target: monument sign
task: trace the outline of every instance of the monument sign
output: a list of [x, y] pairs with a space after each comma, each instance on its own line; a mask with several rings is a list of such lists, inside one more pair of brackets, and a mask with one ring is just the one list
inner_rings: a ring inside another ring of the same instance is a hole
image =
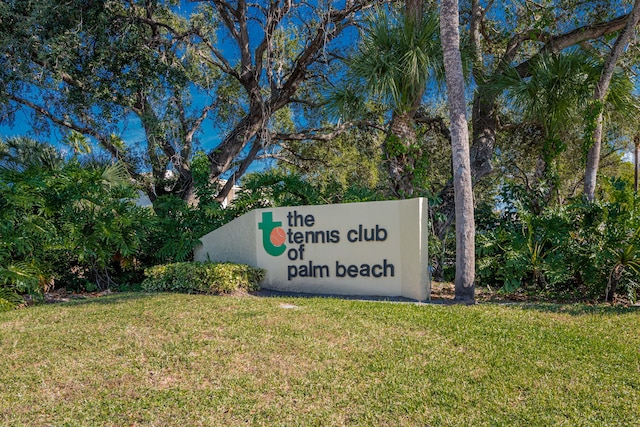
[[426, 199], [418, 198], [408, 200], [274, 208], [255, 210], [202, 237], [202, 244], [195, 250], [196, 261], [228, 261], [247, 264], [265, 269], [267, 274], [261, 286], [268, 289], [309, 293], [378, 296], [401, 296], [418, 300], [428, 299], [430, 294], [427, 243], [428, 224]]

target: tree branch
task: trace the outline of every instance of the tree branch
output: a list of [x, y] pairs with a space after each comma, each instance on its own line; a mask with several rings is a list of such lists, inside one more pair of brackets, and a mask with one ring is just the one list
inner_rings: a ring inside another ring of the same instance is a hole
[[115, 145], [110, 142], [110, 138], [101, 134], [94, 129], [75, 123], [68, 119], [62, 119], [43, 107], [32, 102], [12, 94], [8, 94], [9, 99], [17, 103], [25, 106], [31, 109], [38, 114], [42, 115], [56, 124], [62, 127], [73, 130], [79, 133], [90, 136], [96, 139], [100, 145], [112, 155], [116, 159], [124, 164], [130, 176], [137, 180], [142, 176], [135, 171], [134, 166], [130, 163], [123, 152], [118, 149]]
[[315, 34], [306, 47], [295, 60], [295, 64], [281, 88], [277, 93], [272, 94], [270, 101], [270, 106], [272, 110], [276, 110], [282, 107], [294, 94], [303, 79], [309, 65], [313, 62], [321, 47], [327, 42], [334, 39], [342, 30], [347, 23], [341, 22], [352, 16], [357, 11], [362, 10], [371, 4], [363, 0], [357, 0], [355, 1], [348, 1], [344, 9], [340, 10], [329, 9], [322, 17], [319, 24], [315, 29]]
[[414, 118], [415, 122], [422, 124], [429, 125], [431, 129], [436, 128], [439, 133], [445, 138], [449, 141], [451, 141], [451, 134], [450, 130], [442, 117], [432, 117], [426, 116], [423, 112], [419, 111], [417, 112]]
[[314, 102], [304, 99], [294, 98], [290, 98], [290, 102], [299, 104], [303, 104], [308, 106], [312, 108], [320, 108], [325, 106], [330, 102], [328, 101], [323, 101], [318, 103]]
[[218, 99], [211, 104], [204, 107], [200, 115], [194, 122], [189, 130], [187, 131], [185, 139], [190, 143], [193, 139], [194, 134], [199, 129], [203, 122], [207, 117], [209, 112], [214, 109], [215, 109], [218, 104]]
[[539, 40], [543, 39], [546, 42], [536, 55], [516, 66], [516, 69], [520, 76], [524, 77], [529, 75], [529, 68], [532, 61], [541, 54], [548, 53], [557, 53], [568, 47], [578, 44], [585, 41], [595, 39], [599, 37], [617, 32], [624, 28], [630, 15], [626, 14], [607, 22], [584, 26], [573, 30], [567, 33], [552, 37], [536, 31], [531, 31], [519, 35], [521, 41], [528, 40]]
[[262, 147], [262, 138], [256, 138], [253, 143], [249, 152], [246, 157], [242, 160], [237, 169], [227, 181], [221, 190], [216, 197], [216, 200], [221, 203], [226, 199], [234, 185], [235, 185], [238, 179], [243, 176], [246, 171], [248, 167], [255, 159], [257, 154]]
[[373, 128], [382, 132], [386, 132], [386, 128], [375, 123], [364, 121], [356, 121], [354, 122], [348, 122], [334, 127], [330, 127], [309, 129], [294, 133], [273, 133], [269, 136], [274, 140], [287, 141], [302, 141], [307, 140], [328, 141], [333, 139], [350, 129], [360, 127], [368, 127]]
[[[289, 11], [291, 7], [291, 0], [284, 0], [284, 5], [279, 5], [279, 0], [271, 0], [268, 12], [267, 13], [267, 22], [264, 31], [265, 35], [262, 41], [255, 50], [255, 64], [256, 74], [260, 73], [262, 69], [262, 64], [264, 55], [268, 48], [271, 42], [270, 38], [282, 19]], [[271, 64], [268, 64], [267, 74], [270, 81], [270, 84], [273, 88], [273, 81]]]

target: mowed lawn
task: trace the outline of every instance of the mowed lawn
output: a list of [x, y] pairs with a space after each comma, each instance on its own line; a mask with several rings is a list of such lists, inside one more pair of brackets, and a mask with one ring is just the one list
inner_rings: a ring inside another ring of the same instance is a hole
[[483, 304], [472, 306], [417, 305], [316, 298], [273, 298], [158, 294], [116, 294], [106, 297], [0, 313], [0, 426], [216, 426], [241, 425], [292, 426], [552, 426], [640, 426], [640, 312], [636, 309], [580, 306]]

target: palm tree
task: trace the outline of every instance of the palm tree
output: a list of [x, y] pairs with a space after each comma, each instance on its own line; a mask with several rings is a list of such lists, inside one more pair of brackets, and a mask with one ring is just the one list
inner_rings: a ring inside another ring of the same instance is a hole
[[464, 79], [460, 49], [458, 0], [442, 0], [440, 10], [440, 23], [443, 55], [448, 97], [449, 112], [451, 124], [451, 135], [455, 209], [456, 251], [455, 300], [465, 303], [472, 303], [475, 299], [475, 232], [474, 209], [471, 175], [468, 125], [466, 117], [466, 104], [464, 92]]
[[19, 170], [31, 166], [36, 166], [48, 169], [53, 169], [63, 164], [63, 157], [50, 144], [41, 143], [33, 139], [25, 137], [11, 137], [4, 139], [0, 139], [0, 167], [15, 170]]
[[[394, 13], [380, 9], [367, 22], [363, 29], [362, 40], [355, 55], [348, 62], [349, 67], [348, 76], [353, 87], [364, 86], [364, 91], [376, 101], [391, 110], [391, 116], [387, 126], [387, 132], [383, 146], [387, 170], [389, 174], [389, 189], [393, 196], [404, 198], [413, 196], [416, 190], [414, 179], [416, 162], [422, 155], [415, 128], [414, 119], [422, 100], [428, 78], [436, 70], [441, 62], [438, 35], [438, 17], [432, 13], [424, 15], [422, 11], [421, 2], [407, 2], [407, 7], [404, 13]], [[334, 104], [340, 99], [343, 108], [346, 104], [345, 99], [353, 100], [355, 96], [345, 96], [349, 89], [344, 89], [333, 95]], [[351, 89], [351, 95], [356, 95]]]
[[493, 90], [500, 92], [505, 91], [510, 104], [516, 111], [520, 111], [523, 121], [534, 124], [543, 134], [542, 143], [531, 185], [532, 196], [531, 205], [534, 212], [539, 213], [550, 201], [558, 186], [557, 165], [557, 158], [566, 148], [566, 141], [562, 134], [574, 123], [582, 121], [582, 112], [579, 108], [586, 103], [589, 97], [590, 89], [589, 84], [593, 81], [598, 63], [580, 51], [566, 54], [541, 56], [531, 64], [529, 77], [521, 77], [515, 69], [507, 70], [493, 82]]
[[609, 302], [613, 302], [617, 287], [621, 280], [626, 270], [632, 270], [635, 274], [640, 274], [640, 255], [638, 252], [638, 248], [633, 244], [627, 244], [627, 245], [617, 249], [608, 251], [609, 257], [613, 259], [614, 263], [609, 275], [607, 285], [605, 292], [605, 301]]
[[[562, 54], [541, 56], [531, 63], [529, 75], [523, 78], [514, 68], [507, 70], [493, 81], [491, 90], [496, 94], [505, 92], [511, 106], [522, 115], [523, 121], [536, 125], [542, 132], [542, 144], [530, 190], [537, 195], [531, 198], [533, 212], [539, 213], [551, 200], [558, 189], [557, 161], [560, 154], [566, 150], [568, 142], [565, 135], [577, 124], [582, 125], [589, 114], [587, 108], [602, 68], [598, 60], [579, 50]], [[613, 79], [607, 100], [607, 110], [620, 112], [631, 118], [640, 111], [637, 100], [631, 95], [634, 86], [628, 77], [618, 73]]]

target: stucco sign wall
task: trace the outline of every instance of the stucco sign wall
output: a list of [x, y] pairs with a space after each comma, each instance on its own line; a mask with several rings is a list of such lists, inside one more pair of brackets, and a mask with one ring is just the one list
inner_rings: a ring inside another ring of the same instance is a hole
[[430, 292], [427, 245], [427, 200], [420, 198], [408, 200], [278, 208], [255, 210], [201, 238], [202, 245], [196, 250], [196, 260], [228, 261], [244, 263], [266, 269], [267, 273], [262, 286], [269, 289], [302, 292], [352, 295], [401, 296], [420, 300], [428, 299]]

